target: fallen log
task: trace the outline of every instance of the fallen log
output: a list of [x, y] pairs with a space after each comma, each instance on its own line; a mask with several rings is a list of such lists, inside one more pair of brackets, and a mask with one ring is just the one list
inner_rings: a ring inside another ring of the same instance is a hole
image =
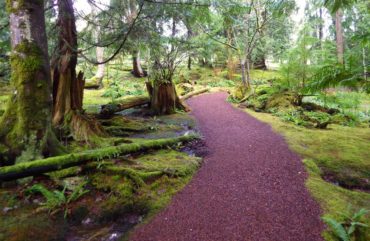
[[[123, 100], [116, 103], [111, 103], [106, 105], [102, 105], [101, 111], [100, 112], [100, 116], [106, 118], [107, 118], [111, 116], [115, 113], [121, 111], [131, 108], [150, 104], [150, 98], [147, 96], [132, 96], [134, 97], [130, 97], [123, 99]], [[188, 99], [196, 95], [198, 95], [206, 92], [209, 91], [209, 88], [203, 88], [205, 89], [201, 89], [194, 91], [190, 92], [184, 96], [180, 97], [180, 100], [183, 101]]]
[[176, 144], [179, 142], [186, 142], [198, 138], [198, 135], [190, 134], [192, 135], [185, 135], [173, 138], [167, 138], [155, 140], [148, 140], [140, 142], [140, 143], [124, 144], [116, 146], [97, 149], [84, 151], [82, 152], [58, 156], [27, 162], [17, 164], [10, 166], [0, 167], [0, 181], [6, 181], [13, 180], [25, 177], [39, 175], [45, 173], [63, 169], [93, 161], [97, 161], [106, 158], [110, 158], [121, 155], [152, 149], [157, 149]]
[[209, 88], [205, 88], [197, 90], [187, 93], [186, 95], [185, 95], [179, 98], [182, 100], [183, 100], [183, 101], [188, 99], [196, 95], [198, 95], [209, 91]]
[[132, 96], [134, 97], [129, 97], [122, 100], [117, 103], [111, 103], [106, 105], [102, 105], [101, 112], [100, 110], [100, 115], [103, 117], [108, 117], [112, 115], [117, 112], [127, 109], [139, 106], [145, 105], [150, 103], [150, 100], [148, 96]]

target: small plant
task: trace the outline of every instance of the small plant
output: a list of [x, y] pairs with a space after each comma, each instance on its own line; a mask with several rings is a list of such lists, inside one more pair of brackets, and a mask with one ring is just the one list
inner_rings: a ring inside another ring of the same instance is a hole
[[87, 182], [83, 182], [74, 189], [72, 193], [68, 195], [66, 191], [67, 187], [65, 185], [62, 191], [56, 190], [49, 190], [41, 184], [36, 184], [27, 190], [28, 193], [39, 193], [43, 195], [46, 200], [44, 203], [40, 203], [40, 205], [46, 208], [51, 213], [55, 213], [62, 209], [64, 212], [64, 218], [66, 218], [69, 210], [68, 204], [75, 201], [85, 194], [90, 191], [83, 189]]
[[349, 216], [343, 213], [340, 213], [345, 217], [345, 221], [341, 222], [338, 221], [332, 218], [326, 217], [322, 219], [329, 225], [332, 230], [332, 231], [337, 238], [342, 241], [358, 241], [362, 239], [363, 233], [360, 227], [364, 228], [368, 228], [368, 225], [365, 224], [361, 222], [361, 218], [369, 212], [369, 210], [364, 209], [360, 209], [360, 210], [351, 216]]
[[110, 97], [113, 103], [115, 99], [116, 99], [123, 96], [125, 94], [122, 88], [121, 87], [121, 83], [116, 79], [114, 79], [109, 85], [107, 89], [103, 94], [102, 97]]

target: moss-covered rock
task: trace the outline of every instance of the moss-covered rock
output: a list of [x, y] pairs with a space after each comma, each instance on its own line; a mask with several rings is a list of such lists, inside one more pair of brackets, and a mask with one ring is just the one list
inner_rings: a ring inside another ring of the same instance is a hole
[[239, 85], [235, 87], [233, 92], [232, 93], [232, 98], [238, 101], [239, 101], [245, 98], [247, 94], [248, 95], [251, 91], [251, 90], [248, 86], [244, 85]]
[[283, 91], [285, 92], [279, 92], [275, 93], [268, 97], [268, 99], [266, 101], [266, 109], [268, 110], [273, 108], [276, 109], [290, 109], [294, 108], [294, 106], [298, 104], [299, 100], [299, 98], [297, 94], [293, 92], [287, 91]]

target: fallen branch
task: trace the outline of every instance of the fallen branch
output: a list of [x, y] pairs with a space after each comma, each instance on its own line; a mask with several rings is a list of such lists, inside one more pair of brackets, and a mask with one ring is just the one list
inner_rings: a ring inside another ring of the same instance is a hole
[[139, 106], [145, 105], [150, 103], [150, 100], [148, 96], [132, 96], [134, 97], [129, 97], [122, 100], [117, 103], [112, 103], [105, 105], [102, 106], [100, 113], [100, 115], [104, 117], [108, 117], [112, 115], [117, 112], [127, 109]]
[[185, 95], [179, 98], [182, 100], [183, 100], [183, 101], [188, 99], [196, 95], [198, 95], [209, 91], [209, 88], [203, 88], [205, 89], [201, 89], [190, 92]]
[[153, 140], [149, 140], [138, 143], [124, 144], [117, 146], [103, 148], [76, 153], [42, 159], [29, 162], [21, 163], [15, 165], [2, 167], [0, 169], [0, 181], [6, 181], [31, 176], [38, 175], [49, 172], [63, 169], [93, 161], [97, 161], [106, 158], [111, 158], [120, 155], [153, 149], [158, 149], [175, 144], [179, 142], [184, 142], [199, 138], [197, 135], [186, 135], [178, 137]]

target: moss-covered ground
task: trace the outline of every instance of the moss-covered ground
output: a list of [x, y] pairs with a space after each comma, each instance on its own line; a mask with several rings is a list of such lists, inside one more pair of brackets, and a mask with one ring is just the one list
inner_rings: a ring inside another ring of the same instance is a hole
[[[307, 169], [309, 174], [306, 184], [313, 196], [320, 204], [322, 208], [324, 217], [330, 217], [340, 221], [344, 219], [343, 213], [350, 215], [362, 208], [370, 210], [370, 195], [369, 191], [370, 169], [370, 155], [369, 151], [370, 131], [368, 128], [347, 127], [338, 125], [330, 125], [330, 128], [326, 130], [310, 129], [282, 121], [280, 118], [267, 113], [258, 113], [247, 109], [246, 111], [256, 118], [271, 125], [274, 130], [284, 136], [291, 149], [300, 154]], [[336, 240], [328, 230], [324, 234], [325, 240]], [[370, 221], [365, 217], [363, 221], [370, 225]], [[370, 232], [367, 230], [367, 238], [370, 238]]]
[[[2, 184], [0, 188], [0, 241], [63, 240], [67, 239], [78, 240], [107, 240], [110, 236], [122, 237], [135, 225], [145, 221], [168, 204], [174, 194], [185, 186], [201, 163], [201, 158], [182, 152], [183, 144], [179, 144], [159, 150], [113, 157], [84, 165], [70, 168], [47, 174], [37, 178]], [[98, 119], [110, 136], [98, 140], [93, 147], [84, 143], [75, 141], [67, 137], [61, 140], [70, 152], [81, 152], [89, 149], [121, 145], [127, 143], [139, 143], [146, 139], [169, 138], [178, 136], [188, 132], [194, 132], [195, 122], [187, 113], [177, 113], [173, 115], [159, 117], [150, 115], [145, 109], [131, 109], [109, 119]], [[133, 79], [128, 71], [110, 70], [109, 76], [119, 75], [114, 78], [121, 78], [122, 91], [120, 99], [133, 95], [140, 95], [145, 89], [144, 79]], [[107, 94], [109, 87], [97, 90], [84, 90], [84, 107], [88, 113], [93, 115], [99, 112], [100, 106], [116, 100]], [[5, 85], [0, 87], [0, 114], [12, 89]], [[29, 189], [36, 184], [42, 185], [48, 192], [30, 192]], [[72, 198], [76, 194], [75, 187], [83, 184], [82, 195], [76, 199]], [[106, 87], [114, 80], [105, 79]]]

